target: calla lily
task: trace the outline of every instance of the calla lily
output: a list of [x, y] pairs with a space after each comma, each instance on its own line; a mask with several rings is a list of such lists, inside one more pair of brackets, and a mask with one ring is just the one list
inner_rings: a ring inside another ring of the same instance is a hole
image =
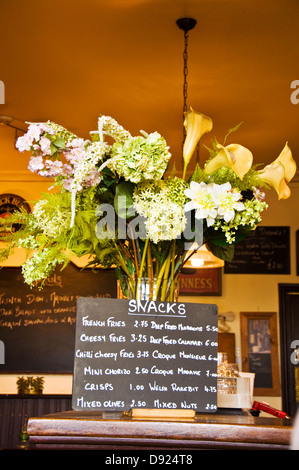
[[290, 197], [290, 189], [287, 184], [285, 177], [285, 173], [283, 165], [278, 162], [277, 163], [269, 165], [260, 171], [261, 180], [267, 183], [274, 188], [278, 195], [279, 199], [286, 199]]
[[279, 199], [285, 199], [289, 198], [291, 193], [290, 189], [287, 184], [294, 176], [297, 168], [296, 163], [292, 156], [292, 153], [287, 142], [284, 148], [277, 159], [263, 169], [259, 171], [260, 176], [261, 180], [267, 183], [274, 188], [278, 195]]
[[287, 182], [290, 182], [293, 177], [294, 177], [296, 173], [297, 167], [295, 160], [293, 158], [292, 153], [289, 147], [287, 142], [286, 141], [285, 147], [277, 158], [278, 159], [274, 160], [273, 164], [280, 163], [283, 165], [285, 172], [285, 178]]
[[184, 121], [184, 126], [186, 130], [186, 138], [183, 147], [184, 171], [184, 177], [185, 175], [186, 168], [200, 139], [202, 136], [204, 134], [211, 131], [213, 127], [213, 123], [211, 118], [195, 111], [191, 108], [191, 110], [184, 113], [185, 118]]
[[238, 144], [231, 144], [225, 147], [219, 144], [218, 143], [217, 147], [219, 151], [216, 156], [207, 163], [204, 170], [206, 174], [210, 174], [222, 167], [229, 167], [235, 172], [238, 177], [242, 180], [245, 174], [248, 172], [252, 165], [253, 160], [253, 156], [250, 150]]

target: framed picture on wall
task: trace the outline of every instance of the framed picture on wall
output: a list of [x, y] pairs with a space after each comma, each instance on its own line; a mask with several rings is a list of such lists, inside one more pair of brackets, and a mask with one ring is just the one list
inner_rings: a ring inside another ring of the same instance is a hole
[[[30, 206], [21, 196], [14, 194], [6, 193], [4, 194], [0, 194], [0, 237], [6, 236], [8, 234], [7, 230], [3, 230], [1, 227], [3, 221], [4, 222], [16, 211], [24, 210], [28, 213], [32, 212]], [[17, 224], [13, 224], [12, 229], [13, 232], [18, 231], [21, 226]]]
[[241, 371], [255, 373], [254, 391], [254, 395], [261, 396], [280, 396], [280, 381], [278, 359], [278, 345], [276, 312], [240, 312], [241, 328], [242, 369]]
[[221, 287], [221, 268], [201, 268], [199, 269], [187, 269], [183, 270], [179, 277], [179, 291], [180, 295], [187, 296], [220, 296], [222, 292]]

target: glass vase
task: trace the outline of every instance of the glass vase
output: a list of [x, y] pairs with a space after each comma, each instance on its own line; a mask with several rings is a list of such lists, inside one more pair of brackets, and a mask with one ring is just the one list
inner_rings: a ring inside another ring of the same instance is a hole
[[119, 283], [118, 296], [119, 298], [134, 299], [143, 301], [147, 301], [151, 300], [156, 301], [177, 302], [179, 294], [179, 282], [177, 279], [172, 281], [166, 280], [161, 280], [153, 278], [142, 277], [141, 279], [135, 279], [133, 280], [125, 276], [122, 283]]

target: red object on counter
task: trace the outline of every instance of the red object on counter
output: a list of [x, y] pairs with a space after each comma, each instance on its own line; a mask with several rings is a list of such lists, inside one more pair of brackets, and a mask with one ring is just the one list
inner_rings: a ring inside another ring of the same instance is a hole
[[276, 409], [265, 403], [254, 401], [252, 407], [253, 410], [258, 410], [266, 412], [274, 416], [281, 418], [285, 418], [290, 419], [286, 412]]

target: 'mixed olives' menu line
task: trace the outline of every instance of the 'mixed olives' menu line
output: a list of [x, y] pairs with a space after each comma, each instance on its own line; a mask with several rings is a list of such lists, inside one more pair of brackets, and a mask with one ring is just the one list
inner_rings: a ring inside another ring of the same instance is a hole
[[199, 412], [212, 412], [217, 410], [217, 349], [218, 329], [217, 306], [209, 304], [178, 303], [126, 300], [80, 298], [77, 305], [76, 339], [75, 350], [73, 394], [73, 410], [118, 410], [127, 411], [133, 408], [146, 408], [193, 409]]

